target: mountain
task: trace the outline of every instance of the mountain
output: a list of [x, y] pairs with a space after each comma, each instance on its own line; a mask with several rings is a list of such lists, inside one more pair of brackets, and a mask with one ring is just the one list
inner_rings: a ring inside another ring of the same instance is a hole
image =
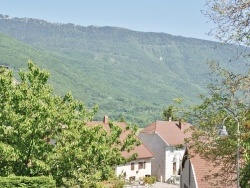
[[4, 15], [0, 15], [0, 39], [0, 63], [9, 65], [16, 71], [21, 68], [25, 68], [27, 60], [31, 59], [43, 68], [47, 69], [52, 73], [51, 84], [55, 89], [55, 93], [60, 94], [71, 91], [76, 98], [84, 101], [89, 108], [98, 103], [100, 109], [96, 118], [100, 119], [104, 115], [109, 115], [111, 119], [117, 120], [122, 117], [131, 122], [144, 126], [153, 121], [161, 118], [161, 114], [164, 107], [172, 103], [174, 98], [183, 98], [185, 104], [194, 104], [199, 101], [198, 95], [206, 91], [206, 85], [211, 81], [207, 61], [215, 61], [220, 63], [222, 67], [241, 72], [247, 69], [243, 65], [247, 63], [248, 59], [233, 60], [238, 54], [249, 50], [242, 47], [231, 45], [224, 45], [215, 42], [170, 35], [165, 33], [138, 32], [123, 28], [90, 26], [86, 27], [70, 24], [51, 23], [46, 21], [29, 18], [14, 18]]

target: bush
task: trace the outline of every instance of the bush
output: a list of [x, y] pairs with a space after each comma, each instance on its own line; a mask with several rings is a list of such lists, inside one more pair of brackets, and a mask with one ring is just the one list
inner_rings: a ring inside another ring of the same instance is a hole
[[123, 187], [125, 184], [124, 180], [115, 180], [113, 183], [113, 184], [112, 188], [123, 188]]
[[120, 179], [114, 179], [114, 180], [99, 182], [96, 187], [97, 188], [123, 188], [124, 184], [125, 186], [125, 181]]
[[155, 183], [156, 181], [156, 177], [155, 176], [151, 176], [149, 177], [145, 177], [143, 180], [145, 184], [151, 185]]
[[11, 177], [1, 177], [0, 180], [0, 187], [9, 188], [18, 188], [16, 187], [25, 188], [37, 188], [41, 187], [46, 188], [55, 188], [56, 186], [56, 184], [54, 180], [50, 177], [41, 176], [39, 177], [28, 177], [18, 176], [15, 176]]

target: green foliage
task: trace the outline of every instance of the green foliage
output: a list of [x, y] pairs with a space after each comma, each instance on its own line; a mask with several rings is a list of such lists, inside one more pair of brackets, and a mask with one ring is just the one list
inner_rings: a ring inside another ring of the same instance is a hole
[[162, 115], [164, 121], [170, 121], [168, 120], [175, 121], [185, 121], [184, 118], [190, 120], [190, 117], [184, 117], [186, 116], [185, 114], [189, 109], [189, 107], [183, 105], [183, 99], [181, 98], [175, 98], [177, 99], [173, 99], [173, 104], [172, 104], [168, 106], [163, 110]]
[[248, 46], [250, 45], [249, 37], [250, 33], [249, 28], [249, 14], [250, 2], [246, 1], [238, 0], [225, 2], [224, 0], [218, 0], [214, 1], [210, 0], [207, 0], [206, 7], [207, 9], [203, 12], [205, 16], [206, 16], [211, 20], [212, 20], [216, 27], [212, 29], [210, 34], [214, 35], [217, 39], [226, 43], [235, 43]]
[[176, 121], [177, 120], [174, 114], [174, 108], [173, 110], [174, 106], [170, 105], [169, 107], [168, 105], [168, 108], [163, 110], [163, 118], [166, 122], [167, 121], [170, 119], [174, 121]]
[[143, 181], [144, 181], [145, 184], [151, 185], [155, 183], [156, 181], [156, 177], [154, 176], [150, 176], [148, 177], [144, 177]]
[[61, 186], [72, 187], [76, 186], [85, 187], [91, 187], [100, 181], [106, 180], [114, 175], [114, 167], [128, 161], [121, 156], [121, 151], [130, 151], [138, 142], [134, 136], [136, 130], [129, 127], [130, 133], [125, 140], [121, 141], [120, 136], [123, 130], [118, 126], [110, 123], [110, 134], [101, 126], [87, 126], [86, 123], [92, 120], [97, 109], [87, 110], [82, 102], [74, 99], [72, 95], [68, 93], [61, 97], [54, 95], [51, 86], [47, 84], [50, 74], [46, 71], [41, 69], [31, 62], [28, 62], [28, 71], [20, 71], [20, 81], [16, 82], [10, 70], [6, 69], [1, 70], [0, 79], [0, 150], [2, 153], [0, 163], [0, 176], [7, 176], [11, 174], [21, 176], [32, 176], [51, 175], [56, 181], [57, 186]]
[[123, 180], [114, 180], [113, 182], [113, 186], [112, 184], [111, 188], [123, 188], [124, 184], [125, 186], [125, 181]]
[[[142, 126], [161, 118], [161, 113], [166, 105], [170, 105], [173, 98], [183, 98], [186, 104], [196, 104], [199, 100], [197, 96], [205, 91], [205, 86], [209, 77], [209, 69], [206, 63], [211, 57], [215, 60], [221, 62], [222, 66], [242, 72], [246, 68], [238, 66], [230, 57], [229, 54], [234, 55], [238, 52], [244, 52], [244, 48], [229, 45], [222, 46], [218, 43], [194, 39], [173, 36], [162, 33], [147, 33], [137, 32], [125, 29], [109, 27], [96, 27], [92, 26], [86, 27], [78, 26], [71, 24], [55, 24], [40, 20], [24, 18], [26, 19], [17, 18], [7, 19], [1, 14], [0, 25], [0, 31], [19, 40], [0, 34], [0, 64], [6, 64], [12, 67], [16, 73], [19, 68], [24, 68], [26, 60], [31, 59], [38, 63], [43, 68], [49, 69], [52, 74], [50, 82], [58, 95], [62, 95], [70, 90], [76, 99], [85, 100], [85, 105], [90, 108], [96, 104], [100, 107], [95, 119], [101, 119], [104, 114], [108, 114], [112, 119], [118, 119], [123, 115], [127, 122], [134, 122]], [[241, 59], [242, 64], [246, 63], [248, 59]]]
[[[240, 164], [241, 162], [240, 169], [243, 174], [241, 176], [241, 182], [248, 182], [250, 157], [250, 142], [249, 125], [250, 113], [249, 104], [250, 100], [249, 83], [250, 78], [248, 73], [244, 75], [234, 73], [224, 69], [212, 63], [212, 69], [219, 76], [217, 80], [209, 86], [209, 96], [202, 96], [203, 103], [193, 108], [193, 111], [189, 115], [193, 117], [193, 125], [195, 125], [192, 129], [192, 137], [188, 141], [189, 146], [203, 157], [214, 164], [221, 167], [219, 175], [223, 178], [221, 182], [223, 184], [228, 183], [229, 185], [233, 183], [232, 174], [236, 174], [236, 165], [235, 167], [237, 143], [239, 138]], [[228, 136], [223, 139], [219, 137], [219, 131], [222, 127], [222, 123], [227, 128]], [[239, 124], [240, 133], [236, 130]]]
[[250, 164], [248, 164], [250, 163], [246, 164], [244, 168], [241, 170], [241, 179], [240, 186], [246, 188], [250, 188], [250, 183], [249, 185], [250, 179], [249, 172], [250, 168]]
[[56, 188], [56, 185], [54, 180], [50, 177], [46, 177], [42, 176], [38, 177], [26, 177], [16, 176], [13, 176], [9, 177], [1, 177], [0, 180], [0, 187], [9, 188], [14, 188], [12, 187], [19, 188], [17, 187], [26, 188], [36, 188], [40, 187], [45, 188]]
[[125, 181], [121, 179], [116, 178], [114, 179], [113, 179], [109, 181], [105, 181], [101, 182], [96, 185], [97, 188], [123, 188], [124, 184], [125, 186]]

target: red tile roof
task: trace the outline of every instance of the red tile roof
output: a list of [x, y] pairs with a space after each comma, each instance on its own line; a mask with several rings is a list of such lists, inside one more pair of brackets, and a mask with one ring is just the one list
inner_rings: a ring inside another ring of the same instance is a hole
[[[137, 159], [149, 158], [153, 158], [153, 155], [149, 149], [142, 143], [138, 146], [135, 146], [134, 149], [129, 152], [125, 151], [123, 151], [121, 152], [123, 157], [127, 158], [131, 156], [132, 154], [136, 153], [138, 154]], [[91, 121], [93, 122], [88, 122], [87, 125], [91, 126], [102, 125], [107, 132], [111, 131], [110, 130], [109, 124], [106, 120], [106, 122], [102, 121]], [[127, 127], [126, 123], [122, 122], [115, 122], [114, 124], [122, 128], [123, 130]], [[126, 131], [123, 131], [120, 138], [122, 140], [124, 140], [130, 132], [131, 131], [126, 130]]]
[[149, 149], [142, 143], [140, 145], [135, 147], [134, 149], [129, 152], [123, 151], [122, 154], [123, 157], [127, 158], [133, 154], [136, 153], [138, 154], [137, 159], [153, 158], [153, 155]]
[[193, 166], [197, 183], [199, 188], [211, 188], [209, 187], [223, 188], [227, 187], [228, 188], [234, 188], [236, 187], [236, 183], [231, 181], [234, 179], [236, 175], [234, 174], [226, 174], [220, 171], [223, 166], [214, 162], [208, 161], [200, 156], [199, 154], [195, 154], [194, 152], [190, 151], [188, 152], [192, 155], [193, 155], [190, 159], [191, 163]]
[[160, 135], [160, 136], [168, 145], [173, 146], [177, 145], [184, 144], [184, 139], [191, 136], [191, 133], [185, 133], [185, 130], [191, 126], [193, 126], [191, 124], [183, 122], [181, 124], [177, 121], [157, 121], [149, 125], [140, 132], [141, 133], [156, 133]]

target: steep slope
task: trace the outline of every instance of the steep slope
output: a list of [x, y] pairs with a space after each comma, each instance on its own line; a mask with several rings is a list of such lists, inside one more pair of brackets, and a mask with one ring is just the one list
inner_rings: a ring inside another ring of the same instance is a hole
[[86, 102], [89, 107], [95, 104], [100, 104], [100, 112], [97, 117], [102, 117], [105, 113], [115, 119], [122, 115], [130, 121], [136, 122], [141, 125], [145, 125], [149, 122], [160, 118], [163, 107], [171, 103], [173, 98], [184, 98], [185, 102], [191, 104], [197, 102], [197, 96], [205, 91], [205, 87], [209, 79], [209, 70], [206, 62], [209, 60], [214, 60], [222, 63], [222, 66], [242, 72], [245, 68], [241, 65], [248, 60], [241, 60], [240, 63], [232, 61], [228, 62], [232, 57], [244, 49], [237, 49], [236, 46], [223, 46], [218, 43], [207, 41], [174, 36], [163, 33], [149, 33], [137, 32], [125, 29], [110, 27], [96, 27], [92, 26], [86, 27], [78, 26], [71, 24], [59, 24], [51, 23], [41, 20], [22, 18], [11, 18], [7, 16], [0, 15], [0, 31], [13, 37], [31, 46], [37, 50], [45, 52], [52, 56], [40, 58], [32, 57], [39, 64], [48, 67], [52, 74], [52, 82], [58, 93], [70, 90], [78, 98]]

